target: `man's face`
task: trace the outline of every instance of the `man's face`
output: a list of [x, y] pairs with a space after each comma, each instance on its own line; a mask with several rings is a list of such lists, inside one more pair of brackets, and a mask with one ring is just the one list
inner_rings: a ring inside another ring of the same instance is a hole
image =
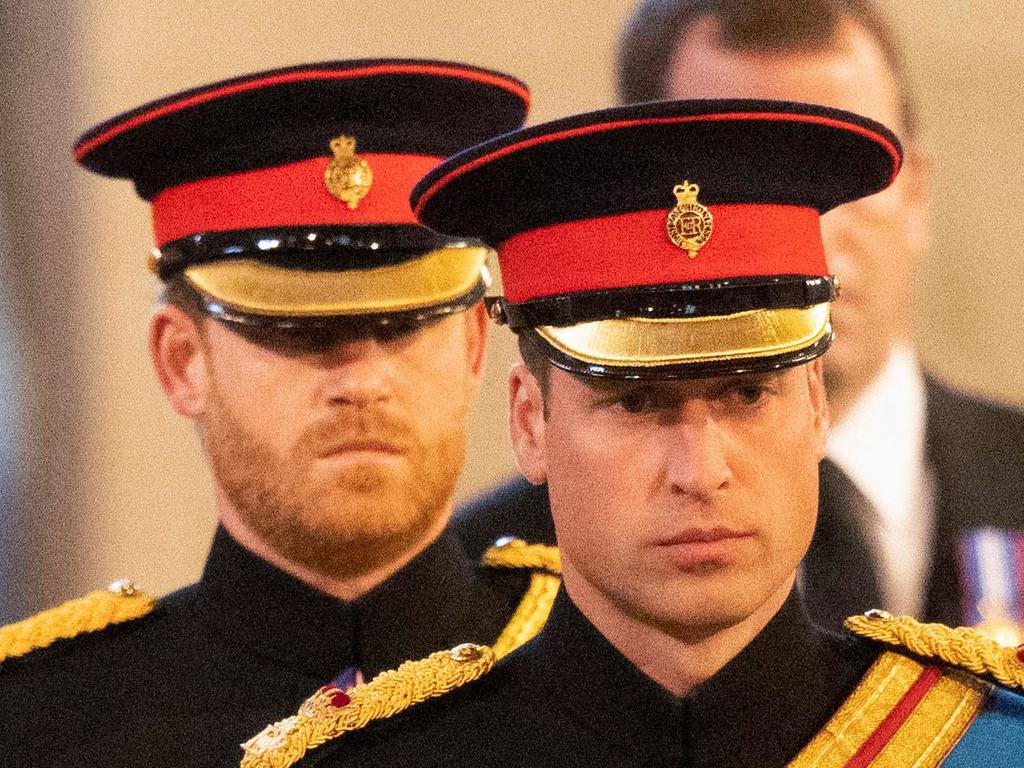
[[[841, 408], [872, 381], [886, 361], [893, 343], [908, 333], [911, 275], [914, 259], [925, 249], [927, 237], [926, 163], [911, 143], [907, 145], [907, 161], [893, 186], [883, 192], [836, 209], [822, 217], [822, 232], [830, 268], [841, 280], [841, 296], [832, 308], [836, 340], [826, 359], [826, 377], [834, 405]], [[720, 46], [717, 20], [707, 17], [694, 24], [680, 40], [666, 82], [668, 98], [741, 98], [774, 99], [821, 104], [865, 115], [900, 133], [901, 124], [896, 83], [877, 44], [861, 27], [849, 22], [842, 25], [833, 45], [824, 50], [804, 52], [739, 52]]]
[[579, 378], [552, 369], [544, 419], [539, 386], [520, 368], [513, 372], [513, 442], [523, 471], [535, 482], [547, 480], [568, 591], [595, 624], [610, 611], [685, 639], [697, 637], [740, 623], [780, 593], [784, 599], [813, 534], [817, 508], [817, 466], [822, 456], [827, 414], [819, 362], [779, 372], [692, 380], [617, 381]]
[[464, 461], [464, 431], [468, 405], [477, 383], [483, 339], [482, 311], [478, 308], [423, 327], [341, 333], [282, 331], [244, 336], [215, 321], [206, 320], [203, 340], [207, 384], [204, 410], [198, 417], [218, 487], [242, 522], [278, 554], [322, 574], [337, 578], [357, 576], [382, 566], [439, 529], [449, 515], [453, 490]]

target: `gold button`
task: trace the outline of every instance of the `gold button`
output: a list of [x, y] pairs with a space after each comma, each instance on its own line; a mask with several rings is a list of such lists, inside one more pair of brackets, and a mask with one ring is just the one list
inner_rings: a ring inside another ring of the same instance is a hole
[[496, 540], [493, 546], [498, 549], [507, 549], [524, 546], [525, 542], [521, 539], [510, 536], [503, 536]]
[[120, 580], [111, 584], [108, 588], [109, 591], [122, 597], [132, 597], [138, 594], [140, 590], [137, 584], [129, 580]]
[[451, 657], [456, 661], [462, 663], [476, 661], [483, 657], [483, 648], [472, 643], [466, 643], [455, 647], [451, 651]]
[[870, 620], [889, 621], [893, 619], [892, 614], [884, 610], [878, 609], [872, 609], [865, 612], [864, 616]]

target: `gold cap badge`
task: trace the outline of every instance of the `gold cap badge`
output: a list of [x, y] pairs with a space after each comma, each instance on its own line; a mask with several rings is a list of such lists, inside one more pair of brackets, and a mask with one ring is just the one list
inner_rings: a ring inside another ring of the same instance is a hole
[[713, 217], [709, 210], [696, 200], [700, 190], [698, 185], [686, 181], [675, 186], [673, 192], [677, 200], [677, 205], [669, 212], [667, 220], [667, 232], [670, 239], [677, 247], [687, 251], [690, 258], [695, 258], [698, 252], [709, 240], [713, 231]]
[[330, 145], [334, 155], [324, 171], [325, 186], [334, 197], [346, 203], [350, 210], [354, 210], [369, 191], [372, 184], [373, 176], [371, 168], [364, 160], [355, 154], [356, 144], [355, 138], [348, 136], [340, 136], [331, 140]]

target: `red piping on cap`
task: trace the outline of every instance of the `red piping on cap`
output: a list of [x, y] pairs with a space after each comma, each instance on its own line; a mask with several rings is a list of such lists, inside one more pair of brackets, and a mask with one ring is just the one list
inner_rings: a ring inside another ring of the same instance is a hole
[[419, 215], [429, 199], [450, 182], [474, 169], [500, 158], [530, 147], [601, 132], [647, 125], [667, 125], [697, 122], [730, 121], [782, 121], [806, 123], [835, 127], [862, 135], [878, 143], [892, 157], [894, 168], [887, 185], [892, 183], [898, 173], [902, 163], [900, 152], [885, 136], [857, 124], [820, 116], [785, 113], [758, 113], [754, 112], [644, 118], [631, 120], [624, 120], [578, 127], [530, 138], [515, 144], [499, 148], [454, 169], [434, 182], [420, 197], [414, 210]]
[[250, 80], [229, 84], [199, 93], [193, 94], [178, 101], [158, 106], [148, 111], [131, 117], [76, 147], [74, 153], [76, 162], [80, 162], [92, 150], [121, 134], [164, 116], [204, 103], [235, 94], [285, 83], [320, 80], [339, 80], [395, 74], [429, 75], [443, 77], [460, 78], [499, 87], [521, 98], [528, 108], [531, 96], [519, 83], [490, 73], [451, 66], [394, 63], [341, 70], [299, 70], [274, 74]]
[[202, 232], [284, 226], [386, 224], [417, 224], [409, 203], [409, 193], [416, 182], [439, 162], [440, 158], [418, 155], [359, 154], [373, 172], [373, 181], [367, 196], [352, 210], [328, 191], [324, 181], [324, 171], [331, 158], [319, 157], [285, 165], [200, 180], [164, 190], [154, 198], [152, 210], [155, 237], [158, 247], [179, 238]]
[[515, 235], [497, 249], [506, 297], [513, 304], [540, 297], [586, 291], [753, 276], [828, 274], [817, 211], [813, 208], [783, 205], [737, 204], [707, 206], [714, 219], [713, 234], [694, 259], [670, 241], [665, 227], [669, 209], [643, 211], [548, 226]]

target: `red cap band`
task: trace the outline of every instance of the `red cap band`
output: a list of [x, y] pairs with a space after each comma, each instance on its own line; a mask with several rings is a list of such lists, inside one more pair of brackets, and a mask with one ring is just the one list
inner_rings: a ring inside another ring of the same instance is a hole
[[505, 295], [509, 302], [517, 303], [540, 297], [586, 291], [755, 276], [828, 274], [817, 209], [785, 205], [728, 204], [707, 206], [714, 219], [714, 233], [694, 259], [670, 241], [665, 227], [670, 208], [637, 212], [553, 225], [524, 232], [507, 239], [498, 250]]
[[331, 157], [317, 157], [285, 165], [194, 181], [164, 190], [152, 200], [153, 224], [157, 246], [201, 232], [287, 226], [330, 225], [418, 224], [409, 204], [410, 191], [421, 177], [438, 164], [441, 158], [419, 155], [362, 154], [358, 156], [368, 163], [373, 174], [373, 182], [367, 195], [353, 211], [325, 187], [324, 172]]

